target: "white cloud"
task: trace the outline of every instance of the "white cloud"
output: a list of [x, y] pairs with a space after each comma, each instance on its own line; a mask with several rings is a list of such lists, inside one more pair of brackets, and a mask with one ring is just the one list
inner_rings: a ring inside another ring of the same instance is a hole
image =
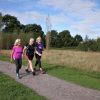
[[29, 24], [41, 21], [43, 21], [45, 17], [46, 16], [40, 13], [35, 11], [23, 12], [7, 11], [3, 11], [3, 14], [10, 14], [17, 17], [18, 19], [18, 21], [19, 19], [22, 24], [28, 24], [31, 23]]
[[[51, 0], [40, 0], [39, 3], [41, 5], [45, 6], [49, 6], [55, 9], [57, 9], [61, 10], [61, 13], [63, 13], [63, 16], [60, 16], [60, 14], [58, 19], [52, 19], [57, 21], [56, 22], [58, 21], [58, 23], [61, 22], [66, 22], [66, 24], [70, 25], [71, 29], [76, 30], [74, 31], [80, 32], [86, 34], [90, 34], [88, 35], [93, 34], [94, 36], [94, 33], [100, 36], [100, 29], [97, 29], [93, 28], [95, 29], [91, 28], [94, 27], [97, 23], [100, 27], [100, 9], [97, 8], [97, 4], [91, 0], [68, 0], [70, 1], [66, 0], [53, 0], [51, 3]], [[78, 21], [76, 21], [76, 19], [81, 19]], [[73, 20], [74, 19], [70, 17], [72, 17], [72, 15], [75, 19]], [[60, 22], [59, 20], [60, 18]]]
[[[97, 3], [92, 0], [38, 0], [34, 2], [31, 1], [33, 0], [19, 0], [15, 2], [19, 2], [22, 4], [22, 9], [24, 9], [24, 11], [22, 12], [18, 12], [17, 10], [9, 11], [5, 11], [5, 10], [2, 12], [8, 13], [12, 15], [17, 16], [21, 23], [25, 24], [32, 23], [36, 23], [41, 24], [45, 26], [46, 22], [47, 13], [49, 13], [49, 9], [47, 11], [43, 11], [43, 9], [44, 10], [48, 8], [52, 9], [54, 10], [53, 15], [51, 12], [50, 18], [53, 28], [62, 26], [67, 29], [69, 28], [69, 30], [73, 32], [73, 35], [75, 31], [77, 35], [79, 33], [86, 34], [91, 35], [91, 36], [95, 34], [95, 36], [100, 36], [100, 28], [95, 26], [100, 26], [100, 8], [96, 7], [98, 6]], [[14, 0], [6, 0], [4, 1], [14, 2], [16, 1]], [[40, 9], [41, 7], [42, 11], [36, 9], [40, 8], [38, 9]], [[57, 10], [59, 12], [56, 12]], [[55, 11], [56, 13], [54, 14]], [[20, 6], [21, 8], [21, 5]], [[35, 7], [37, 8], [34, 8]], [[59, 32], [59, 29], [58, 30]]]
[[11, 2], [21, 2], [30, 1], [28, 0], [16, 0], [18, 1], [14, 0], [0, 0], [3, 1], [8, 2], [6, 1]]
[[70, 11], [70, 13], [75, 12], [73, 13], [77, 12], [75, 13], [82, 13], [80, 12], [84, 13], [83, 12], [91, 9], [91, 8], [96, 6], [95, 3], [92, 2], [88, 0], [68, 0], [70, 1], [66, 0], [53, 0], [51, 3], [51, 0], [41, 0], [38, 2], [40, 5], [51, 6], [56, 9], [61, 9], [63, 11]]

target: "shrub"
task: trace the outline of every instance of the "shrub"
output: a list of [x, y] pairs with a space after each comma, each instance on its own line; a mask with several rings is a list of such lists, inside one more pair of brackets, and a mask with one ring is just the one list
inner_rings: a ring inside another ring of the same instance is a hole
[[100, 51], [100, 38], [96, 39], [98, 40], [90, 40], [83, 42], [79, 44], [78, 49], [84, 51]]

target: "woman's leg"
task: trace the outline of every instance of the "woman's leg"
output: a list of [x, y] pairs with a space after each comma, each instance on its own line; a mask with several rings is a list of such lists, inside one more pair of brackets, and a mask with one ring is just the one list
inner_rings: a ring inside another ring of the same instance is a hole
[[38, 64], [38, 59], [37, 54], [35, 54], [36, 62], [35, 61], [35, 66], [39, 65]]
[[[29, 69], [29, 63], [28, 61], [27, 68], [26, 66], [25, 71], [30, 72], [28, 71]], [[26, 55], [26, 59], [28, 60], [28, 55]]]
[[41, 56], [38, 56], [38, 62], [41, 73], [44, 74], [46, 73], [41, 66]]
[[36, 60], [35, 66], [39, 65], [40, 70], [43, 71], [41, 67], [41, 56], [40, 56], [37, 54], [35, 54]]
[[38, 60], [39, 68], [41, 68], [41, 57], [39, 55]]
[[19, 62], [16, 58], [14, 61], [16, 66], [16, 74], [19, 79]]
[[33, 68], [32, 61], [30, 60], [28, 60], [29, 66], [32, 72], [33, 72]]
[[33, 74], [34, 76], [35, 74], [35, 72], [33, 68], [32, 60], [28, 60], [29, 64], [29, 66]]
[[35, 66], [38, 65], [39, 65], [39, 68], [42, 74], [43, 74], [47, 73], [42, 69], [41, 64], [41, 56], [40, 56], [37, 54], [35, 54], [36, 60]]
[[40, 69], [41, 67], [41, 56], [37, 55], [37, 59], [39, 67]]
[[39, 65], [38, 64], [38, 60], [36, 60], [35, 66]]
[[18, 66], [18, 60], [16, 59], [14, 60], [16, 67], [16, 73], [19, 73]]
[[19, 65], [18, 63], [19, 66], [18, 69], [20, 70], [22, 66], [22, 59], [19, 59], [18, 61]]
[[28, 74], [29, 72], [29, 68], [30, 68], [34, 76], [35, 74], [35, 73], [33, 69], [32, 58], [33, 60], [34, 55], [26, 55], [26, 56], [28, 60], [28, 65], [26, 69], [25, 70]]
[[41, 68], [41, 56], [40, 56], [37, 54], [35, 54], [36, 60], [35, 66], [39, 65], [39, 68]]

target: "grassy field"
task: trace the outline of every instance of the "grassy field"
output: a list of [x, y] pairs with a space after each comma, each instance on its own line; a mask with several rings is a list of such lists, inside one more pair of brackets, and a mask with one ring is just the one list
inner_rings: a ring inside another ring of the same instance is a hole
[[[49, 60], [51, 56], [46, 56], [46, 50], [45, 53], [44, 51], [45, 55], [43, 55], [43, 65], [45, 69], [46, 69], [48, 74], [52, 75], [59, 78], [73, 83], [83, 86], [94, 89], [96, 89], [100, 90], [100, 72], [94, 71], [92, 70], [93, 71], [89, 71], [90, 69], [87, 68], [86, 70], [80, 70], [82, 69], [78, 67], [74, 67], [74, 64], [73, 66], [68, 64], [68, 65], [66, 64], [67, 65], [62, 64], [61, 66], [61, 62], [59, 65], [59, 62], [53, 63], [55, 62], [53, 59], [52, 62], [48, 62], [52, 60], [50, 60]], [[10, 61], [9, 58], [9, 57], [2, 55], [1, 54], [0, 59], [6, 61]], [[23, 62], [24, 65], [28, 64], [27, 63], [26, 59], [24, 59]], [[56, 51], [51, 51], [47, 54], [51, 55], [50, 52], [54, 52]], [[65, 51], [68, 52], [72, 52], [72, 53], [76, 51]], [[59, 61], [58, 59], [60, 58], [55, 58], [57, 62], [58, 61]], [[88, 55], [91, 54], [92, 56], [92, 53], [89, 53]], [[100, 53], [96, 53], [95, 55], [96, 55]], [[58, 51], [56, 52], [60, 52], [62, 51]], [[97, 62], [97, 57], [96, 60]], [[67, 62], [66, 60], [65, 64], [66, 62]], [[91, 63], [90, 61], [89, 63]], [[83, 53], [85, 54], [84, 52]], [[9, 53], [8, 54], [9, 56]], [[86, 54], [87, 55], [87, 52]], [[99, 62], [98, 63], [99, 65]]]
[[50, 50], [49, 52], [45, 51], [44, 52], [43, 59], [44, 61], [49, 63], [52, 64], [57, 64], [63, 66], [69, 65], [69, 67], [73, 67], [75, 68], [82, 69], [90, 71], [100, 71], [100, 53], [92, 52], [84, 52], [78, 51], [64, 50]]
[[[67, 50], [51, 50], [47, 51], [45, 50], [42, 57], [43, 62], [49, 62], [47, 63], [52, 64], [64, 66], [66, 67], [67, 66], [76, 68], [85, 70], [90, 71], [99, 71], [100, 73], [100, 53], [94, 52], [83, 52], [79, 51]], [[2, 50], [1, 53], [8, 55], [10, 54], [10, 51], [4, 50]]]
[[14, 80], [6, 75], [4, 75], [4, 74], [0, 72], [0, 100], [48, 100], [44, 97], [40, 96], [36, 93], [30, 89], [18, 83]]

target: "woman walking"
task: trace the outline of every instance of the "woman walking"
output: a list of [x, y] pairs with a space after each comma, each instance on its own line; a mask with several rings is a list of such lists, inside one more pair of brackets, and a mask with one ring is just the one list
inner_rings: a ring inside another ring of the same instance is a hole
[[24, 47], [24, 53], [26, 50], [26, 56], [28, 60], [28, 64], [26, 69], [25, 70], [28, 74], [29, 72], [29, 67], [31, 70], [33, 75], [35, 75], [35, 70], [34, 72], [32, 61], [34, 56], [35, 46], [34, 39], [32, 38], [30, 38], [29, 43], [25, 45], [27, 46]]
[[20, 78], [19, 75], [19, 70], [21, 69], [22, 65], [22, 60], [23, 50], [23, 46], [21, 44], [21, 39], [16, 39], [14, 45], [12, 49], [11, 56], [11, 61], [14, 60], [16, 67], [16, 75], [18, 79]]
[[35, 53], [36, 61], [35, 66], [37, 66], [38, 65], [41, 72], [41, 73], [45, 73], [42, 68], [41, 65], [41, 60], [42, 52], [44, 49], [44, 48], [41, 37], [38, 37], [36, 40], [36, 48]]

